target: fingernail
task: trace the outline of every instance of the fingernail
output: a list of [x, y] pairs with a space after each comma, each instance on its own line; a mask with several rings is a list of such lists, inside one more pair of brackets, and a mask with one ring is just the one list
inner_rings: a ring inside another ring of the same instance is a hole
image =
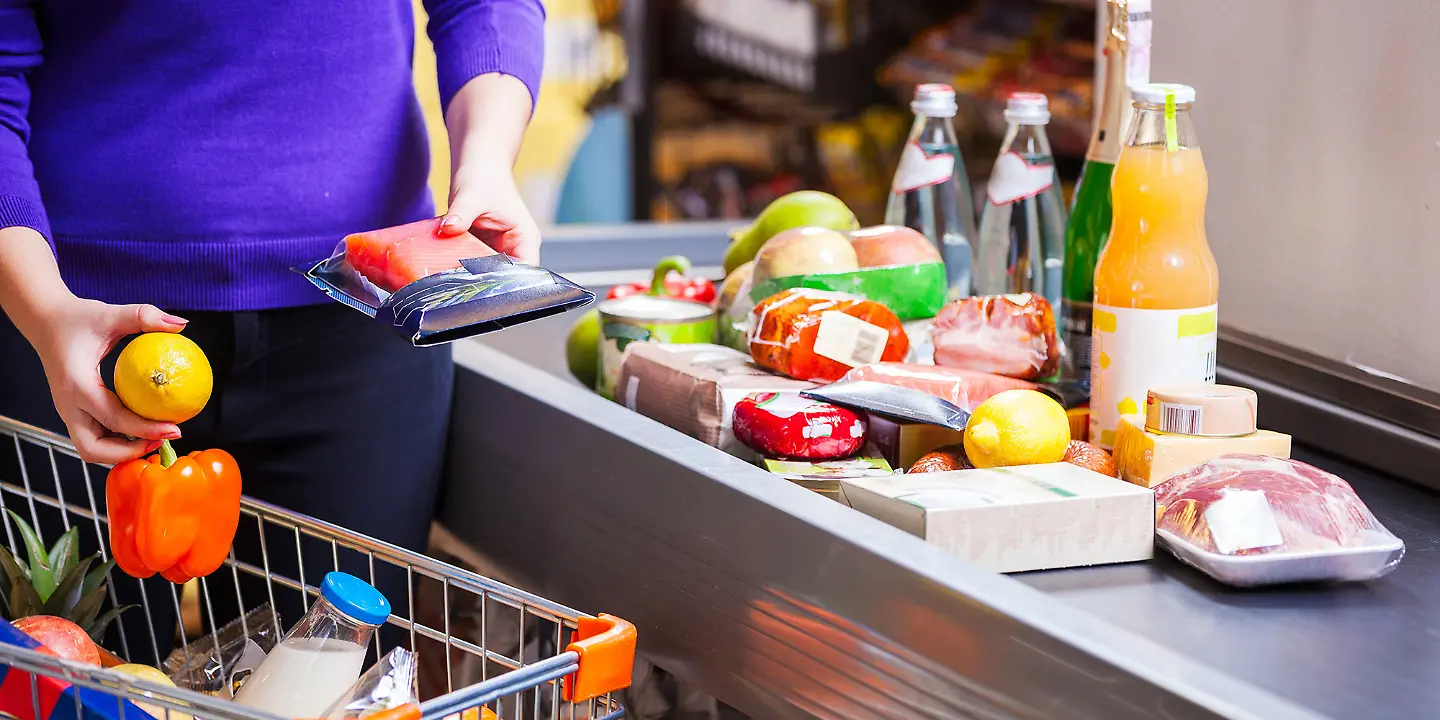
[[188, 320], [171, 314], [166, 313], [162, 315], [162, 320], [168, 324], [177, 325], [184, 325], [188, 323]]
[[163, 440], [176, 440], [182, 437], [181, 433], [178, 431], [171, 432], [165, 433], [162, 437]]

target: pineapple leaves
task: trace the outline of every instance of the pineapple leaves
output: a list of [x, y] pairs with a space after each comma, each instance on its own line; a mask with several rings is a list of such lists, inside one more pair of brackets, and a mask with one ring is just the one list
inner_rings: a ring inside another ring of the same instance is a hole
[[50, 550], [48, 556], [49, 565], [53, 570], [58, 584], [75, 567], [79, 557], [79, 527], [71, 527]]
[[90, 566], [98, 556], [92, 556], [82, 561], [68, 574], [63, 576], [52, 595], [48, 598], [43, 598], [43, 614], [59, 617], [70, 618], [70, 611], [81, 601], [83, 585]]
[[103, 586], [108, 577], [111, 570], [117, 562], [112, 558], [101, 565], [91, 570], [86, 574], [82, 590], [82, 595], [88, 595], [96, 589]]
[[103, 637], [109, 625], [125, 611], [139, 606], [131, 604], [113, 608], [102, 615], [91, 623], [82, 626], [85, 630], [95, 642], [99, 643], [103, 641]]
[[[9, 551], [0, 544], [0, 564], [3, 568], [6, 579], [6, 590], [4, 597], [8, 618], [13, 621], [25, 616], [24, 610], [27, 606], [28, 597], [33, 595], [35, 601], [34, 606], [38, 607], [40, 603], [23, 568]], [[22, 602], [17, 603], [15, 598], [27, 595], [24, 591], [28, 591], [28, 596], [22, 597]]]
[[[54, 592], [57, 582], [47, 551], [34, 529], [12, 510], [6, 510], [16, 524], [25, 546], [28, 559], [29, 590], [40, 598], [40, 605]], [[12, 588], [11, 603], [14, 611], [15, 596]]]

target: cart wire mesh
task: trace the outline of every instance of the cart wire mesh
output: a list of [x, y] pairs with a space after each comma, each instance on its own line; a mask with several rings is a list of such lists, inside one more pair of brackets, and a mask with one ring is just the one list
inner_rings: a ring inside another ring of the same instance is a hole
[[[582, 654], [572, 647], [580, 621], [595, 625], [591, 616], [432, 558], [248, 497], [243, 498], [235, 548], [220, 571], [199, 580], [197, 598], [158, 578], [136, 580], [112, 568], [104, 607], [136, 605], [111, 626], [102, 643], [126, 661], [161, 666], [165, 661], [184, 662], [222, 646], [220, 632], [237, 621], [246, 638], [266, 633], [277, 639], [310, 608], [326, 571], [341, 570], [401, 592], [388, 591], [393, 614], [375, 635], [367, 660], [372, 663], [397, 646], [418, 653], [422, 717], [480, 720], [482, 706], [505, 720], [613, 720], [624, 713], [611, 694], [573, 703], [564, 701], [561, 681], [579, 671]], [[82, 554], [97, 553], [108, 561], [108, 525], [103, 502], [105, 468], [84, 463], [64, 436], [0, 416], [0, 512], [9, 549], [20, 558], [23, 544], [7, 510], [25, 518], [46, 543], [78, 527]], [[61, 660], [13, 645], [0, 644], [0, 665], [29, 674], [34, 718], [42, 718], [40, 676], [111, 695], [120, 713], [102, 716], [133, 720], [122, 699], [144, 704], [172, 720], [209, 717], [239, 720], [274, 717], [228, 701], [232, 668], [219, 667], [222, 687], [210, 695], [148, 683], [120, 673]], [[452, 618], [468, 617], [464, 632], [452, 632]], [[238, 552], [244, 534], [260, 552]], [[76, 692], [76, 717], [96, 717], [94, 708], [84, 715]], [[182, 620], [199, 614], [198, 634]]]

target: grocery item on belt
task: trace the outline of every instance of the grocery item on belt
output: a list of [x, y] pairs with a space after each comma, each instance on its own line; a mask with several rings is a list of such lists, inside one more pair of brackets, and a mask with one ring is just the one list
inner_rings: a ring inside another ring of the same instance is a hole
[[[786, 289], [802, 287], [849, 293], [884, 305], [906, 321], [932, 318], [943, 307], [946, 297], [946, 272], [937, 250], [923, 235], [904, 227], [880, 226], [856, 231], [847, 239], [834, 231], [806, 228], [788, 231], [770, 239], [756, 258], [751, 300], [758, 301]], [[847, 242], [851, 248], [840, 248], [840, 242]]]
[[908, 339], [896, 315], [880, 304], [842, 293], [798, 288], [781, 292], [758, 303], [751, 314], [748, 341], [751, 354], [757, 364], [793, 378], [818, 382], [836, 381], [852, 367], [878, 362], [903, 360], [909, 349]]
[[605, 398], [615, 399], [616, 384], [625, 351], [634, 344], [653, 343], [678, 344], [708, 344], [713, 340], [715, 333], [714, 311], [705, 304], [646, 294], [604, 301], [597, 306], [600, 321], [599, 354], [596, 391]]
[[[706, 278], [688, 277], [691, 266], [689, 260], [682, 256], [669, 256], [660, 260], [654, 268], [651, 282], [629, 283], [614, 286], [607, 294], [607, 299], [615, 299], [640, 294], [662, 294], [667, 297], [707, 304], [712, 303], [716, 300], [716, 291], [712, 282]], [[663, 287], [663, 293], [651, 292], [655, 286]]]
[[616, 391], [616, 400], [633, 410], [705, 443], [745, 459], [758, 459], [751, 450], [737, 441], [732, 429], [733, 410], [740, 400], [756, 392], [772, 392], [798, 399], [800, 391], [814, 387], [813, 383], [778, 376], [755, 365], [749, 355], [726, 347], [710, 344], [671, 345], [655, 343], [636, 343], [629, 347], [623, 358]]
[[933, 329], [933, 317], [920, 320], [914, 320], [902, 323], [910, 345], [910, 349], [904, 362], [917, 365], [934, 366], [934, 350], [932, 333]]
[[968, 458], [976, 468], [985, 468], [1061, 462], [1071, 438], [1069, 432], [1069, 421], [1063, 408], [1050, 397], [1037, 391], [1020, 389], [998, 393], [976, 407], [965, 429], [964, 443]]
[[974, 469], [965, 453], [963, 444], [958, 443], [941, 447], [922, 456], [909, 467], [907, 473], [918, 473], [947, 472], [959, 470]]
[[1113, 457], [1103, 449], [1087, 442], [1072, 439], [1066, 449], [1063, 461], [1080, 466], [1111, 477], [1118, 477], [1118, 472]]
[[[888, 461], [894, 467], [905, 469], [911, 468], [925, 455], [946, 447], [963, 444], [964, 431], [932, 424], [900, 421], [877, 414], [869, 414], [868, 419], [868, 441], [875, 452]], [[967, 460], [966, 467], [971, 467]]]
[[750, 261], [743, 264], [730, 273], [723, 282], [717, 300], [717, 333], [715, 342], [749, 354], [748, 335], [751, 312], [756, 306], [749, 293], [753, 282], [754, 261]]
[[1034, 389], [1038, 386], [1033, 383], [991, 373], [947, 367], [906, 363], [884, 362], [852, 368], [840, 381], [872, 381], [924, 392], [947, 401], [965, 410], [971, 410], [992, 395], [1011, 389]]
[[976, 296], [959, 300], [944, 307], [934, 320], [933, 338], [936, 365], [994, 373], [1024, 380], [1036, 380], [1053, 376], [1059, 368], [1060, 353], [1053, 313], [1049, 303], [1042, 297], [1031, 293], [1013, 295]]
[[854, 456], [865, 443], [866, 424], [859, 414], [845, 408], [809, 399], [791, 397], [773, 393], [755, 393], [741, 400], [734, 409], [734, 434], [740, 442], [767, 458], [790, 460], [837, 460]]
[[1213, 458], [1167, 481], [1155, 489], [1158, 539], [1174, 555], [1225, 584], [1251, 586], [1310, 581], [1359, 581], [1377, 578], [1393, 570], [1404, 555], [1404, 543], [1382, 525], [1344, 479], [1299, 461], [1249, 454], [1228, 454]]
[[1175, 475], [1221, 455], [1240, 453], [1269, 456], [1279, 458], [1290, 458], [1292, 440], [1288, 435], [1263, 429], [1246, 436], [1225, 438], [1159, 434], [1144, 429], [1145, 418], [1141, 415], [1122, 416], [1115, 440], [1114, 456], [1120, 479], [1146, 487], [1155, 487]]
[[1145, 428], [1148, 432], [1208, 437], [1239, 437], [1252, 434], [1257, 431], [1258, 395], [1252, 390], [1241, 387], [1211, 384], [1154, 387], [1148, 391], [1145, 414]]
[[333, 300], [377, 319], [418, 347], [441, 344], [560, 313], [593, 302], [593, 294], [542, 267], [513, 263], [468, 233], [451, 238], [437, 235], [441, 217], [345, 237], [328, 258], [296, 270]]
[[954, 430], [964, 430], [970, 416], [969, 412], [947, 401], [921, 391], [869, 381], [849, 381], [835, 383], [803, 391], [802, 396], [831, 403], [904, 422], [930, 424]]
[[763, 465], [772, 473], [779, 475], [799, 486], [836, 501], [847, 504], [841, 490], [841, 480], [849, 478], [889, 476], [895, 472], [883, 458], [857, 457], [843, 460], [810, 462], [766, 459]]
[[1068, 463], [1053, 463], [1002, 468], [897, 474], [888, 477], [850, 479], [842, 481], [844, 496], [854, 509], [898, 527], [956, 555], [995, 572], [1016, 572], [1145, 560], [1153, 556], [1155, 521], [1154, 495], [1149, 491]]

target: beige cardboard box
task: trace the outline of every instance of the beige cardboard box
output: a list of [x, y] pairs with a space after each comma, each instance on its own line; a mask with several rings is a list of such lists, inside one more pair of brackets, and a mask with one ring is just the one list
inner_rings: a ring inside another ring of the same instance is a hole
[[894, 468], [908, 470], [920, 457], [939, 448], [963, 442], [963, 431], [927, 424], [898, 421], [870, 413], [868, 417], [868, 440], [880, 455]]
[[631, 409], [704, 442], [742, 458], [754, 460], [756, 455], [737, 441], [732, 430], [732, 410], [741, 399], [754, 392], [773, 392], [795, 395], [816, 385], [775, 375], [753, 364], [749, 356], [724, 346], [702, 344], [670, 345], [655, 343], [631, 343], [625, 352], [616, 389], [616, 399]]
[[911, 533], [962, 558], [997, 572], [1016, 572], [1146, 560], [1153, 556], [1155, 511], [1153, 491], [1066, 463], [1050, 464], [844, 480], [842, 489], [848, 502], [855, 509]]

